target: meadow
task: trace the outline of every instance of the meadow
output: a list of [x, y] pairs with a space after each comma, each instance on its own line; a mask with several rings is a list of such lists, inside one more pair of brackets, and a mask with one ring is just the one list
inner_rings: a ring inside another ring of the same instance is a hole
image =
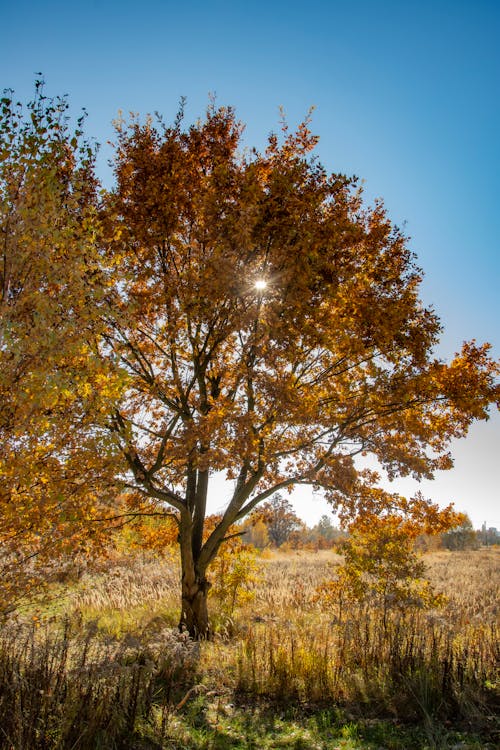
[[189, 750], [270, 748], [367, 750], [496, 748], [498, 744], [498, 590], [500, 550], [496, 547], [464, 552], [436, 552], [425, 556], [429, 578], [447, 598], [437, 609], [395, 605], [384, 612], [371, 601], [326, 602], [320, 593], [323, 580], [332, 578], [342, 558], [331, 551], [267, 551], [215, 570], [210, 604], [215, 635], [212, 641], [196, 643], [177, 631], [179, 566], [173, 553], [158, 555], [141, 551], [111, 555], [98, 571], [67, 574], [51, 587], [50, 596], [22, 610], [2, 626], [0, 638], [0, 748], [7, 750], [184, 749]]

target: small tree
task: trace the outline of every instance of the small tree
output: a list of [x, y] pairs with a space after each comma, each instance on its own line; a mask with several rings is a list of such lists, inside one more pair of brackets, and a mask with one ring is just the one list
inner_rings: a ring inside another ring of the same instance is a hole
[[350, 600], [368, 603], [379, 608], [382, 612], [384, 628], [386, 627], [388, 612], [392, 609], [424, 608], [438, 606], [444, 598], [435, 592], [425, 576], [425, 564], [415, 551], [415, 541], [421, 533], [438, 532], [440, 525], [445, 527], [463, 517], [453, 513], [441, 514], [439, 519], [426, 519], [428, 508], [420, 495], [409, 504], [406, 518], [398, 514], [389, 513], [356, 519], [350, 526], [350, 537], [341, 545], [345, 557], [343, 565], [336, 569], [336, 578], [319, 586], [319, 597], [338, 608], [338, 615], [342, 617], [343, 601]]
[[236, 606], [251, 602], [254, 596], [254, 586], [259, 580], [257, 554], [255, 550], [242, 542], [242, 538], [236, 531], [234, 537], [224, 544], [210, 569], [210, 595], [218, 600], [221, 614], [227, 618], [232, 618]]

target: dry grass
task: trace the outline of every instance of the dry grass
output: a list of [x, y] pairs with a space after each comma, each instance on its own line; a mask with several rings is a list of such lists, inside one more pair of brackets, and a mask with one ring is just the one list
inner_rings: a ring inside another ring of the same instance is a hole
[[[203, 693], [246, 705], [258, 702], [302, 706], [304, 710], [341, 708], [349, 717], [381, 717], [418, 722], [432, 738], [436, 723], [450, 722], [476, 728], [490, 743], [495, 736], [495, 714], [498, 710], [498, 592], [500, 549], [492, 548], [469, 552], [435, 552], [426, 558], [430, 579], [449, 599], [441, 610], [426, 611], [416, 608], [391, 612], [388, 621], [371, 605], [353, 602], [339, 613], [322, 604], [315, 593], [324, 578], [333, 576], [341, 558], [330, 551], [274, 553], [262, 555], [254, 599], [238, 607], [225, 625], [218, 599], [212, 601], [214, 621], [219, 623], [219, 635], [211, 642], [201, 644], [198, 663], [191, 657], [172, 662], [173, 630], [178, 618], [179, 570], [174, 558], [162, 559], [142, 553], [112, 561], [96, 576], [85, 575], [67, 597], [66, 606], [73, 623], [69, 630], [57, 631], [58, 623], [48, 623], [45, 641], [41, 636], [43, 627], [29, 636], [12, 636], [13, 630], [4, 630], [0, 656], [0, 725], [10, 727], [0, 740], [0, 747], [20, 749], [67, 747], [50, 738], [72, 736], [79, 740], [73, 747], [120, 747], [121, 735], [130, 738], [147, 721], [149, 736], [166, 737], [173, 726], [172, 711], [181, 694], [201, 678]], [[23, 687], [25, 705], [33, 705], [30, 734], [23, 736], [19, 692], [8, 688], [9, 683]], [[67, 717], [84, 717], [75, 729], [68, 728]], [[102, 735], [109, 744], [99, 745], [95, 738]], [[105, 671], [111, 660], [119, 669]], [[169, 668], [168, 663], [181, 664], [181, 670]], [[109, 727], [116, 726], [116, 739]], [[44, 745], [35, 738], [44, 735]]]
[[330, 552], [275, 555], [263, 563], [263, 582], [258, 588], [252, 608], [239, 613], [240, 636], [238, 642], [209, 644], [205, 648], [205, 669], [212, 669], [211, 679], [236, 688], [246, 701], [258, 697], [276, 701], [323, 705], [342, 705], [356, 716], [390, 716], [398, 719], [419, 721], [462, 720], [490, 729], [498, 704], [498, 587], [500, 563], [500, 549], [490, 549], [461, 553], [437, 553], [427, 558], [429, 575], [436, 587], [449, 598], [443, 609], [427, 611], [417, 608], [391, 612], [388, 621], [372, 606], [352, 603], [339, 614], [323, 607], [313, 593], [324, 577], [331, 575], [341, 559]]
[[177, 605], [177, 590], [179, 586], [180, 569], [174, 554], [162, 558], [148, 553], [126, 556], [114, 561], [110, 561], [104, 570], [98, 575], [88, 574], [83, 577], [72, 599], [72, 608], [84, 610], [91, 607], [97, 611], [108, 608], [115, 610], [129, 609], [150, 601], [173, 601]]
[[483, 621], [498, 621], [499, 608], [500, 564], [500, 547], [490, 547], [478, 550], [462, 552], [435, 552], [425, 557], [428, 568], [429, 576], [436, 587], [448, 596], [450, 601], [447, 610], [449, 615], [453, 614], [459, 621], [479, 619]]
[[316, 552], [298, 551], [283, 553], [276, 551], [268, 553], [262, 561], [261, 582], [256, 588], [252, 609], [248, 614], [252, 619], [252, 612], [256, 612], [260, 618], [272, 621], [282, 620], [286, 625], [298, 616], [317, 609], [313, 603], [315, 591], [325, 577], [333, 575], [334, 568], [341, 563], [342, 558], [328, 549]]
[[180, 576], [180, 570], [174, 555], [168, 555], [162, 558], [150, 553], [138, 553], [107, 561], [98, 574], [86, 573], [75, 587], [65, 596], [64, 610], [69, 616], [95, 622], [100, 632], [116, 638], [132, 635], [138, 637], [144, 634], [149, 636], [159, 629], [176, 626], [179, 618], [179, 601], [178, 592]]
[[147, 642], [130, 637], [119, 640], [99, 637], [93, 623], [85, 625], [74, 618], [65, 620], [62, 627], [16, 624], [5, 627], [0, 635], [0, 748], [7, 750], [48, 750], [55, 749], [90, 750], [132, 747], [132, 739], [141, 726], [153, 713], [153, 709], [160, 701], [164, 711], [176, 703], [193, 683], [198, 660], [198, 647], [181, 634], [167, 630], [160, 630]]

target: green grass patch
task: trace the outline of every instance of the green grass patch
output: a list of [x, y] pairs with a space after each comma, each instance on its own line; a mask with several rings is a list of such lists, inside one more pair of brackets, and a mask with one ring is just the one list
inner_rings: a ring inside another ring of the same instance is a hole
[[[307, 711], [297, 706], [281, 712], [269, 706], [263, 708], [235, 706], [222, 698], [214, 701], [200, 695], [190, 703], [183, 712], [172, 714], [164, 724], [163, 734], [158, 747], [174, 750], [277, 750], [281, 748], [292, 750], [481, 750], [494, 749], [494, 744], [488, 744], [472, 733], [461, 733], [437, 724], [431, 727], [407, 726], [394, 722], [378, 720], [362, 721], [349, 720], [338, 710]], [[155, 734], [150, 726], [149, 738], [155, 742]]]

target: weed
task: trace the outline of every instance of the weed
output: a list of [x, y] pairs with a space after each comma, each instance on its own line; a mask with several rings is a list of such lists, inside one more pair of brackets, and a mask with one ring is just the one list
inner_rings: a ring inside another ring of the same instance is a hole
[[127, 743], [141, 721], [151, 714], [153, 702], [160, 699], [164, 704], [176, 700], [194, 678], [197, 661], [197, 647], [181, 635], [168, 630], [158, 633], [155, 641], [144, 643], [129, 636], [121, 641], [98, 638], [95, 626], [67, 620], [61, 632], [54, 627], [40, 628], [21, 625], [4, 628], [0, 638], [0, 749], [20, 750], [77, 748], [83, 750], [129, 747]]

